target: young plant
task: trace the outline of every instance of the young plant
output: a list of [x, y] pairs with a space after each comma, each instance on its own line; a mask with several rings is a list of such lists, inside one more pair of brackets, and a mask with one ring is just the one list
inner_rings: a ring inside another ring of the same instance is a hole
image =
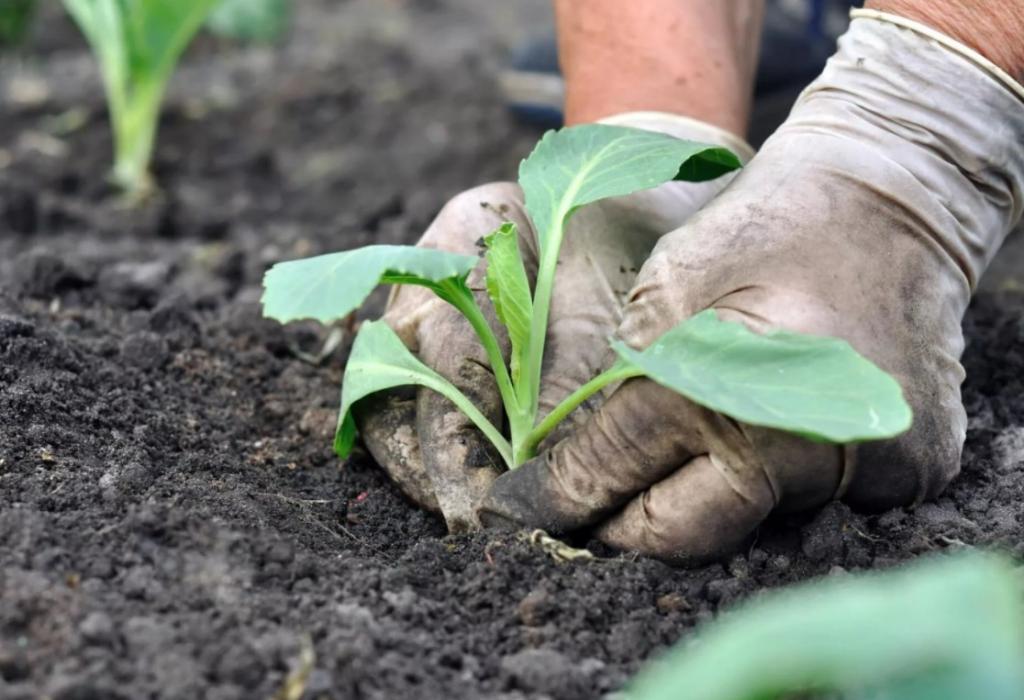
[[65, 7], [81, 29], [96, 56], [104, 83], [114, 140], [115, 161], [112, 176], [113, 182], [131, 195], [140, 195], [150, 187], [149, 165], [154, 145], [160, 108], [167, 84], [180, 56], [218, 0], [64, 0]]
[[844, 443], [893, 436], [909, 428], [912, 416], [896, 381], [859, 355], [845, 341], [779, 331], [759, 336], [741, 324], [722, 321], [710, 309], [680, 323], [642, 352], [613, 341], [619, 361], [571, 394], [545, 417], [538, 416], [542, 360], [558, 256], [567, 223], [578, 208], [605, 198], [624, 195], [674, 180], [702, 181], [718, 177], [741, 165], [729, 150], [645, 131], [609, 125], [584, 125], [547, 133], [520, 167], [519, 181], [524, 191], [526, 209], [537, 233], [540, 252], [535, 287], [531, 292], [517, 242], [516, 225], [507, 221], [486, 238], [486, 287], [511, 342], [511, 362], [506, 367], [498, 341], [466, 283], [478, 257], [404, 246], [373, 246], [275, 265], [264, 277], [263, 314], [283, 322], [307, 318], [327, 323], [343, 318], [360, 304], [378, 283], [424, 285], [465, 315], [487, 353], [503, 403], [509, 433], [490, 423], [465, 395], [409, 352], [394, 332], [382, 322], [364, 322], [355, 340], [344, 377], [335, 451], [345, 457], [354, 443], [356, 428], [350, 412], [353, 403], [372, 393], [401, 385], [419, 384], [446, 396], [476, 424], [512, 469], [536, 455], [538, 444], [575, 408], [605, 385], [643, 375], [737, 421], [790, 431], [812, 439]]

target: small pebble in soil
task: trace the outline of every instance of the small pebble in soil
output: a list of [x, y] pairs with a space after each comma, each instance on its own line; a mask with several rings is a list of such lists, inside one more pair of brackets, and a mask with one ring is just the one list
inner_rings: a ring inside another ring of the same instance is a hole
[[86, 642], [100, 646], [113, 646], [117, 638], [116, 632], [113, 621], [108, 614], [100, 611], [95, 611], [86, 616], [79, 626], [79, 630]]
[[520, 602], [517, 607], [517, 613], [520, 620], [525, 626], [536, 627], [541, 626], [550, 616], [554, 610], [554, 602], [550, 595], [542, 588], [536, 588], [531, 591]]
[[677, 592], [671, 592], [659, 596], [656, 600], [656, 606], [658, 610], [664, 613], [672, 613], [689, 610], [691, 606], [684, 596]]

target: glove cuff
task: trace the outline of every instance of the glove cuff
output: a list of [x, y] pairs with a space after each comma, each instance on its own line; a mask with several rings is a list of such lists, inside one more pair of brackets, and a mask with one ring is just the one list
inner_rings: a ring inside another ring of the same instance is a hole
[[753, 158], [755, 151], [745, 140], [729, 131], [696, 119], [672, 113], [655, 111], [636, 111], [623, 113], [600, 119], [598, 123], [620, 126], [624, 126], [662, 133], [679, 138], [707, 143], [728, 148], [745, 164]]
[[782, 134], [828, 136], [840, 143], [857, 143], [857, 177], [869, 178], [863, 185], [877, 190], [881, 201], [890, 201], [889, 193], [898, 193], [897, 204], [918, 221], [929, 237], [963, 273], [968, 289], [972, 291], [997, 250], [1024, 212], [1024, 108], [1020, 85], [977, 53], [921, 24], [878, 12], [856, 15], [821, 75], [803, 91], [788, 119], [769, 143]]
[[866, 8], [853, 8], [850, 12], [851, 19], [865, 18], [887, 23], [911, 30], [933, 41], [971, 61], [984, 70], [1024, 102], [1024, 87], [1004, 70], [984, 56], [966, 45], [931, 27], [920, 22], [894, 14]]

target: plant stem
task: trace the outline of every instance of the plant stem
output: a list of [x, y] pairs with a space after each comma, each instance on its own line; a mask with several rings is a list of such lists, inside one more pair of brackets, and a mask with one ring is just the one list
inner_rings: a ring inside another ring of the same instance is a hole
[[472, 402], [468, 397], [447, 381], [423, 381], [424, 385], [449, 399], [479, 428], [498, 451], [508, 468], [513, 468], [513, 459], [511, 445], [502, 434], [482, 413]]
[[612, 383], [634, 377], [643, 376], [644, 372], [638, 368], [619, 361], [606, 371], [598, 375], [574, 391], [555, 407], [526, 437], [522, 444], [514, 447], [513, 458], [517, 465], [535, 456], [537, 447], [550, 432], [576, 408], [592, 395]]
[[151, 185], [149, 167], [154, 147], [164, 87], [164, 83], [157, 81], [146, 81], [133, 86], [129, 95], [122, 95], [120, 99], [111, 103], [115, 145], [115, 163], [113, 171], [113, 181], [131, 197], [143, 196]]
[[546, 254], [542, 253], [537, 275], [534, 295], [533, 314], [531, 321], [526, 361], [521, 369], [520, 383], [522, 392], [529, 392], [520, 397], [524, 407], [535, 420], [537, 414], [540, 388], [541, 372], [553, 286], [561, 237], [561, 228]]
[[464, 287], [453, 293], [444, 295], [466, 318], [476, 333], [486, 353], [498, 386], [506, 413], [510, 418], [522, 413], [497, 339], [471, 291]]

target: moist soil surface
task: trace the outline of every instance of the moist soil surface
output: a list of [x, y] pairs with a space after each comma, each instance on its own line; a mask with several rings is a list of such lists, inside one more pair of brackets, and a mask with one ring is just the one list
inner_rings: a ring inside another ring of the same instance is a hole
[[303, 0], [288, 39], [277, 47], [238, 47], [204, 36], [193, 46], [169, 97], [155, 163], [161, 194], [128, 211], [103, 181], [110, 145], [97, 77], [75, 30], [49, 5], [27, 48], [3, 63], [0, 132], [0, 698], [13, 699], [262, 698], [303, 698], [594, 698], [613, 692], [649, 658], [734, 603], [770, 588], [814, 577], [886, 567], [926, 553], [981, 544], [1024, 550], [1024, 324], [1019, 296], [982, 294], [965, 320], [969, 430], [961, 474], [940, 499], [917, 508], [865, 516], [835, 503], [813, 514], [770, 520], [740, 555], [696, 570], [675, 570], [656, 561], [594, 549], [599, 561], [561, 564], [514, 533], [448, 536], [441, 521], [409, 504], [364, 453], [339, 463], [329, 448], [349, 335], [321, 363], [312, 362], [329, 335], [315, 325], [280, 326], [259, 318], [261, 273], [275, 261], [376, 242], [412, 243], [448, 197], [483, 180], [509, 178], [537, 134], [514, 124], [502, 109], [494, 78], [515, 9], [448, 0], [405, 2]]

